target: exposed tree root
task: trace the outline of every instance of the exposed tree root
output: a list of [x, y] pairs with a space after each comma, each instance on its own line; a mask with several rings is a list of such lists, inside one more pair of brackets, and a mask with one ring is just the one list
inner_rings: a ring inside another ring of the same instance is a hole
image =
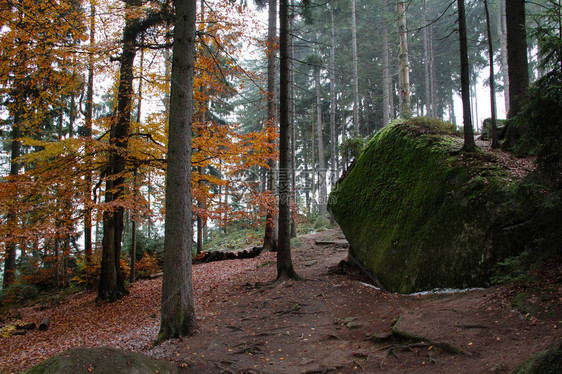
[[400, 317], [394, 324], [388, 334], [380, 335], [373, 335], [367, 339], [377, 343], [381, 343], [391, 341], [398, 343], [384, 347], [383, 349], [387, 349], [389, 353], [397, 357], [394, 350], [412, 350], [413, 348], [428, 347], [432, 346], [440, 349], [445, 352], [453, 354], [458, 354], [462, 352], [460, 348], [447, 342], [435, 341], [426, 337], [398, 329], [398, 326], [400, 322]]

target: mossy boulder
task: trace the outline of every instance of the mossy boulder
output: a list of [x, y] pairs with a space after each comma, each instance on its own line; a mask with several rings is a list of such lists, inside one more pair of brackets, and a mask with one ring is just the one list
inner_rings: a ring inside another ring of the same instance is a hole
[[158, 360], [148, 357], [139, 353], [129, 352], [111, 348], [78, 348], [66, 351], [51, 357], [28, 370], [25, 374], [88, 374], [92, 373], [105, 374], [143, 374], [154, 373], [167, 374], [176, 373], [175, 368], [166, 361]]
[[548, 348], [535, 354], [516, 368], [512, 373], [515, 374], [555, 374], [562, 373], [562, 342], [559, 342], [552, 345]]
[[405, 293], [442, 287], [456, 287], [482, 286], [487, 284], [495, 264], [503, 258], [520, 253], [523, 249], [527, 218], [525, 209], [518, 210], [510, 204], [514, 193], [513, 183], [503, 170], [494, 163], [494, 156], [480, 152], [467, 154], [459, 151], [463, 140], [455, 135], [453, 126], [441, 121], [425, 118], [395, 122], [376, 134], [367, 145], [349, 174], [337, 184], [331, 194], [329, 209], [351, 245], [350, 254], [375, 276], [388, 291]]

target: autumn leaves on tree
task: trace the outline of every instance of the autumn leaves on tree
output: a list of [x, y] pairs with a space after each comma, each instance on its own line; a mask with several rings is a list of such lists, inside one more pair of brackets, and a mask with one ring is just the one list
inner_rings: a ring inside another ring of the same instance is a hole
[[[162, 68], [171, 41], [169, 35], [175, 11], [172, 2], [138, 1], [78, 2], [69, 0], [57, 2], [2, 1], [1, 11], [3, 25], [0, 61], [2, 94], [8, 119], [1, 123], [10, 126], [11, 169], [0, 185], [2, 224], [2, 253], [4, 257], [4, 289], [23, 280], [15, 274], [21, 270], [50, 287], [68, 285], [71, 280], [92, 284], [92, 277], [98, 277], [98, 299], [113, 301], [127, 294], [125, 280], [129, 267], [122, 251], [126, 226], [131, 218], [148, 226], [163, 213], [163, 182], [167, 161], [166, 154], [168, 105], [148, 104], [153, 108], [148, 115], [140, 115], [142, 100], [168, 95], [170, 78]], [[198, 30], [195, 47], [196, 65], [193, 83], [195, 88], [195, 113], [191, 179], [193, 186], [194, 213], [204, 221], [211, 219], [223, 226], [234, 219], [262, 224], [261, 212], [267, 205], [260, 182], [246, 177], [257, 169], [265, 169], [278, 154], [269, 143], [278, 137], [275, 129], [243, 130], [239, 124], [222, 120], [217, 109], [226, 104], [244, 83], [240, 77], [259, 83], [259, 77], [242, 69], [237, 61], [239, 43], [251, 41], [240, 16], [224, 22], [234, 14], [243, 15], [245, 8], [230, 3], [219, 5], [206, 15], [206, 27]], [[238, 205], [225, 203], [226, 192], [237, 199]], [[84, 231], [84, 248], [77, 243]], [[108, 77], [116, 79], [111, 86]]]

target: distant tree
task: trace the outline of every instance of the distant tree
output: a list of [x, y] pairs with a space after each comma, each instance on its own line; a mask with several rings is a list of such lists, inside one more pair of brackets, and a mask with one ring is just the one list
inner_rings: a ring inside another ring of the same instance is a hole
[[191, 334], [196, 326], [193, 298], [191, 263], [192, 240], [191, 183], [191, 140], [193, 107], [193, 93], [195, 50], [196, 1], [175, 0], [176, 13], [175, 19], [170, 104], [166, 188], [165, 247], [163, 274], [161, 312], [161, 325], [158, 340], [161, 341]]
[[489, 12], [488, 1], [484, 0], [484, 2], [486, 17], [487, 37], [488, 41], [488, 51], [490, 66], [490, 77], [489, 75], [491, 107], [492, 145], [491, 143], [492, 148], [497, 148], [500, 146], [497, 133], [496, 114], [497, 110], [496, 109], [495, 81], [494, 68], [494, 55]]
[[472, 151], [476, 148], [473, 131], [470, 104], [470, 86], [469, 73], [468, 50], [467, 40], [466, 17], [464, 0], [457, 0], [460, 49], [461, 75], [461, 92], [463, 107], [463, 117], [464, 139], [463, 149], [466, 151]]

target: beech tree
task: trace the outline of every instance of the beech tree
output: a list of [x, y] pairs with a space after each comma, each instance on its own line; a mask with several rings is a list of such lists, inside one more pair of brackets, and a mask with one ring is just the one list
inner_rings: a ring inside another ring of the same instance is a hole
[[193, 297], [191, 262], [192, 241], [191, 182], [191, 140], [193, 107], [193, 84], [194, 80], [196, 1], [175, 0], [176, 13], [175, 18], [170, 103], [166, 190], [166, 206], [163, 279], [162, 286], [161, 317], [161, 326], [158, 339], [160, 341], [187, 335], [195, 331], [196, 325]]
[[[124, 225], [124, 207], [118, 203], [125, 192], [125, 182], [126, 156], [129, 143], [133, 92], [133, 74], [134, 62], [137, 49], [137, 38], [143, 32], [154, 26], [163, 22], [169, 14], [168, 3], [164, 4], [158, 12], [149, 12], [144, 18], [136, 13], [127, 17], [123, 31], [122, 48], [120, 59], [119, 84], [117, 98], [117, 110], [111, 126], [109, 142], [111, 146], [106, 174], [106, 180], [105, 203], [117, 203], [115, 207], [103, 212], [103, 232], [101, 272], [98, 290], [98, 299], [110, 301], [114, 301], [128, 294], [120, 266], [122, 237]], [[143, 3], [139, 1], [126, 1], [126, 9], [132, 12]]]

